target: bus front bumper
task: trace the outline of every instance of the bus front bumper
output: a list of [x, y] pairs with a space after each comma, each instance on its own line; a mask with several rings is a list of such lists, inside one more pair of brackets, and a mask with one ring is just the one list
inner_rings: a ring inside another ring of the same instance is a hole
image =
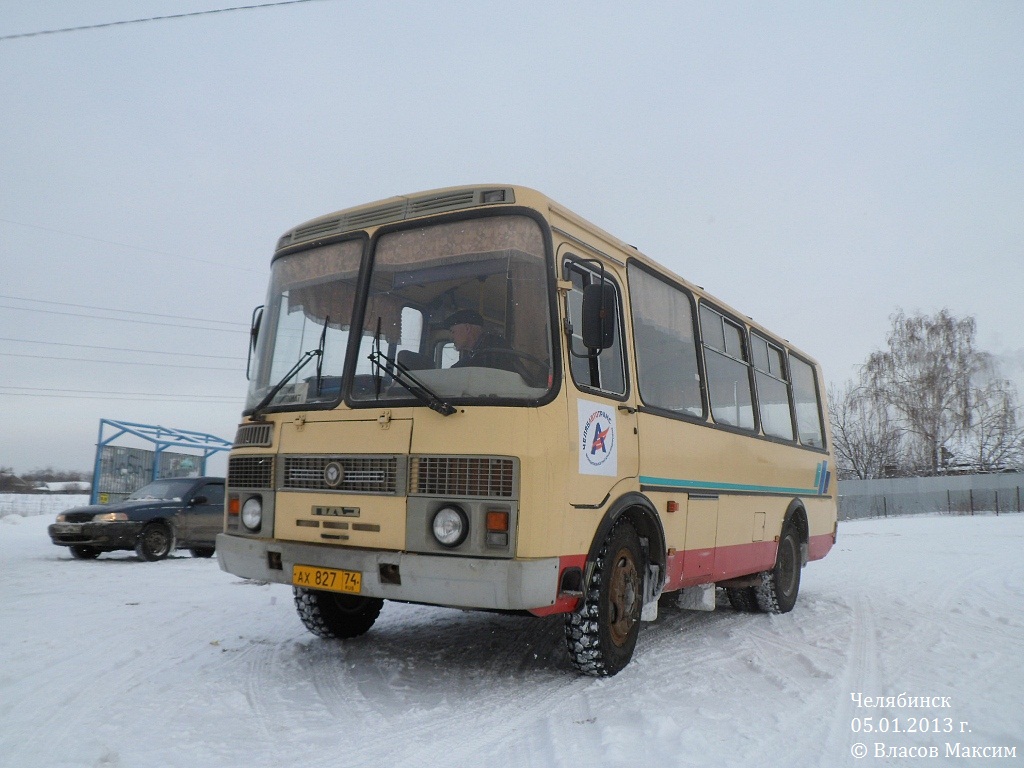
[[273, 540], [248, 538], [222, 533], [216, 538], [216, 554], [221, 569], [240, 577], [262, 581], [292, 584], [293, 565], [301, 565], [361, 572], [361, 595], [379, 598], [461, 608], [510, 610], [531, 610], [547, 608], [557, 603], [560, 562], [558, 557], [529, 560], [505, 560], [434, 555], [347, 548]]

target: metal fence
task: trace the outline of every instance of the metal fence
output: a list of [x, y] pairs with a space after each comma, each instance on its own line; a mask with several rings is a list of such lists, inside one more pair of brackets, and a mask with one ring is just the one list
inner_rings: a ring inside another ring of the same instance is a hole
[[863, 518], [923, 514], [954, 514], [958, 515], [1020, 513], [1024, 502], [1024, 473], [1004, 473], [972, 475], [868, 480], [845, 480], [839, 482], [839, 519], [846, 520]]

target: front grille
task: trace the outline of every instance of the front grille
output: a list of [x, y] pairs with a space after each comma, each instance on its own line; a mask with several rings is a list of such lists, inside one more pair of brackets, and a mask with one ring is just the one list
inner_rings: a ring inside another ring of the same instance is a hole
[[[332, 492], [394, 494], [398, 491], [399, 462], [396, 456], [289, 456], [284, 459], [284, 474], [282, 487], [291, 490], [311, 490]], [[343, 472], [340, 482], [330, 487], [324, 479], [324, 468], [332, 462], [340, 463]]]
[[86, 512], [67, 512], [63, 513], [65, 522], [74, 523], [81, 523], [90, 522], [95, 514], [102, 514], [94, 510]]
[[234, 447], [266, 447], [272, 445], [273, 431], [273, 424], [268, 423], [266, 424], [243, 424], [238, 427], [234, 443]]
[[272, 456], [236, 456], [230, 458], [228, 472], [228, 486], [234, 488], [273, 489], [274, 465], [274, 460]]
[[423, 456], [413, 459], [410, 483], [410, 493], [431, 495], [510, 498], [515, 494], [515, 483], [514, 460], [506, 458], [480, 457]]

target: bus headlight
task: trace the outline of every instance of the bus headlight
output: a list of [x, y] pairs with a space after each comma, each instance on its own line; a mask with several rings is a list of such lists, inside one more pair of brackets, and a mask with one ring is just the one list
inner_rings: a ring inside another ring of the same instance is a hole
[[245, 501], [242, 507], [241, 514], [241, 519], [244, 526], [249, 530], [254, 532], [260, 530], [262, 519], [262, 500], [258, 497], [251, 497]]
[[434, 516], [432, 524], [432, 529], [435, 539], [442, 545], [449, 548], [456, 547], [464, 542], [469, 532], [469, 525], [467, 516], [460, 508], [453, 506], [447, 506], [440, 509]]

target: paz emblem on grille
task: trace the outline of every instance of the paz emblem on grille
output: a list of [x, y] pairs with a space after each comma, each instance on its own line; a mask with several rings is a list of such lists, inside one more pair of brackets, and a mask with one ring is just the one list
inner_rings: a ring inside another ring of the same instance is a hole
[[324, 483], [331, 488], [336, 488], [343, 482], [345, 473], [342, 466], [339, 462], [333, 461], [325, 465], [323, 472]]

